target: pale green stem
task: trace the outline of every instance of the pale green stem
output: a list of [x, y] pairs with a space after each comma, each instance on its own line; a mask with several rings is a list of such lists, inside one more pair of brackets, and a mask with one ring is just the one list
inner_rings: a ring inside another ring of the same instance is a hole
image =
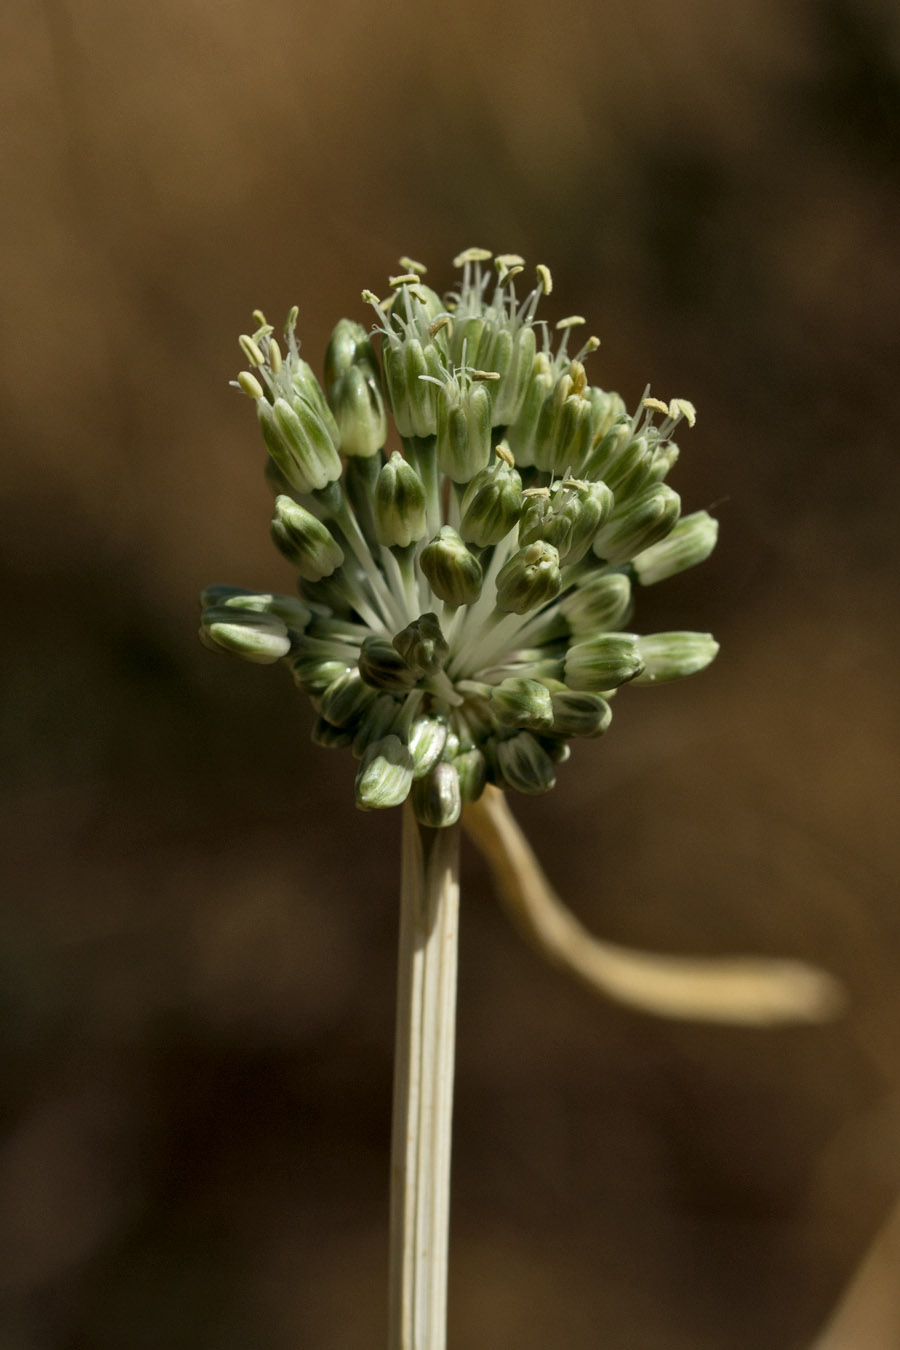
[[449, 1192], [454, 1051], [459, 887], [458, 883], [459, 823], [441, 830], [419, 826], [408, 800], [403, 809], [402, 871], [391, 1178], [389, 1350], [444, 1350], [446, 1343], [446, 1300], [449, 1220]]

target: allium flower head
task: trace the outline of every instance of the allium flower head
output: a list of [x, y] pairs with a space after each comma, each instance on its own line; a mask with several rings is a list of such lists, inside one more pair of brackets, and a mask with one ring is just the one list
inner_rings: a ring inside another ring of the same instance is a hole
[[549, 791], [575, 737], [599, 737], [611, 723], [610, 699], [620, 685], [658, 683], [700, 671], [714, 658], [718, 646], [708, 633], [676, 632], [640, 637], [629, 629], [635, 586], [655, 583], [705, 559], [715, 545], [717, 524], [704, 510], [682, 519], [679, 496], [663, 481], [679, 455], [673, 432], [696, 419], [691, 403], [645, 396], [631, 415], [618, 395], [588, 384], [585, 360], [599, 345], [595, 337], [568, 354], [580, 316], [560, 321], [555, 339], [536, 310], [553, 283], [546, 267], [538, 266], [535, 285], [520, 299], [524, 259], [472, 248], [458, 256], [459, 284], [444, 299], [424, 283], [425, 267], [405, 257], [385, 299], [363, 291], [377, 318], [372, 339], [360, 323], [340, 320], [324, 357], [324, 389], [299, 352], [292, 309], [282, 348], [259, 311], [256, 331], [239, 339], [248, 366], [235, 383], [254, 402], [269, 458], [267, 476], [275, 493], [272, 540], [297, 573], [300, 599], [217, 585], [204, 592], [201, 634], [206, 644], [261, 664], [284, 660], [315, 708], [314, 742], [349, 749], [358, 761], [356, 801], [363, 810], [399, 805], [410, 795], [418, 819], [429, 826], [449, 826], [488, 783], [531, 794]]

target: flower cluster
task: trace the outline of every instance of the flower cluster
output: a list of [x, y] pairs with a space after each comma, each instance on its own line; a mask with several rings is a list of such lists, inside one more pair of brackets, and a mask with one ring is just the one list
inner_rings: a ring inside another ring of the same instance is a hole
[[717, 524], [704, 510], [682, 518], [680, 498], [664, 481], [679, 453], [671, 435], [696, 417], [689, 401], [645, 396], [631, 415], [618, 395], [589, 384], [583, 360], [600, 344], [590, 337], [574, 356], [567, 349], [581, 317], [561, 320], [556, 345], [536, 309], [552, 284], [549, 270], [539, 265], [533, 290], [519, 299], [523, 259], [472, 248], [458, 256], [459, 287], [442, 298], [423, 281], [425, 267], [405, 258], [385, 300], [363, 291], [376, 316], [380, 359], [364, 326], [344, 318], [336, 325], [325, 356], [324, 389], [298, 351], [295, 308], [288, 317], [284, 350], [259, 311], [256, 331], [239, 339], [248, 367], [235, 382], [254, 402], [269, 458], [267, 474], [275, 494], [272, 539], [299, 574], [299, 598], [216, 585], [204, 592], [201, 636], [208, 645], [262, 664], [285, 660], [315, 709], [314, 742], [351, 749], [358, 761], [356, 803], [363, 809], [397, 806], [410, 795], [418, 820], [431, 827], [449, 826], [488, 783], [532, 794], [550, 790], [573, 737], [599, 737], [611, 720], [610, 699], [620, 685], [664, 682], [699, 671], [714, 658], [718, 646], [708, 634], [681, 631], [639, 636], [628, 630], [634, 586], [652, 584], [704, 560], [715, 545]]

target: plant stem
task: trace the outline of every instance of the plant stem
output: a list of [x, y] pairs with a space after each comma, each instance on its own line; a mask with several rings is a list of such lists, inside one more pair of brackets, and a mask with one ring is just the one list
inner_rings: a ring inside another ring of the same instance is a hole
[[398, 977], [391, 1182], [389, 1350], [444, 1350], [446, 1339], [446, 1304], [452, 1099], [454, 1056], [459, 887], [458, 880], [460, 824], [436, 830], [419, 825], [407, 800], [403, 810], [401, 906]]

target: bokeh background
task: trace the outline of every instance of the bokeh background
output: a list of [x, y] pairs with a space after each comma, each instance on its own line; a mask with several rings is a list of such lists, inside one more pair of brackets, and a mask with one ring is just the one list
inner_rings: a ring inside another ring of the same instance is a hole
[[478, 857], [465, 854], [453, 1204], [450, 1347], [538, 1350], [791, 1350], [809, 1346], [900, 1190], [900, 924], [897, 912], [897, 315], [900, 308], [900, 24], [895, 6], [867, 0], [579, 0], [559, 11], [531, 0], [367, 7], [358, 1], [24, 0], [4, 13], [0, 85], [4, 638], [0, 1224], [3, 1350], [369, 1350], [384, 1343], [389, 1128], [399, 819], [354, 811], [351, 760], [309, 746], [310, 715], [283, 674], [216, 659], [196, 643], [196, 592], [212, 580], [287, 589], [288, 571], [268, 542], [269, 503], [252, 409], [229, 385], [252, 307], [280, 316], [298, 302], [304, 353], [315, 366], [340, 315], [366, 319], [360, 288], [382, 290], [401, 253], [424, 259], [439, 290], [450, 285], [450, 258], [469, 243], [522, 254], [554, 271], [551, 318], [579, 310], [604, 342], [588, 373], [634, 403], [644, 390], [693, 398], [700, 412], [673, 478], [689, 510], [708, 505], [721, 518], [721, 546], [704, 567], [643, 595], [642, 627], [712, 629], [723, 643], [717, 666], [691, 684], [622, 694], [608, 739], [578, 748], [549, 798], [515, 804], [551, 877], [582, 918], [606, 937], [663, 951], [785, 953], [821, 963], [847, 983], [852, 1008], [835, 1026], [762, 1032], [663, 1023], [603, 1004], [541, 963], [507, 926]]

